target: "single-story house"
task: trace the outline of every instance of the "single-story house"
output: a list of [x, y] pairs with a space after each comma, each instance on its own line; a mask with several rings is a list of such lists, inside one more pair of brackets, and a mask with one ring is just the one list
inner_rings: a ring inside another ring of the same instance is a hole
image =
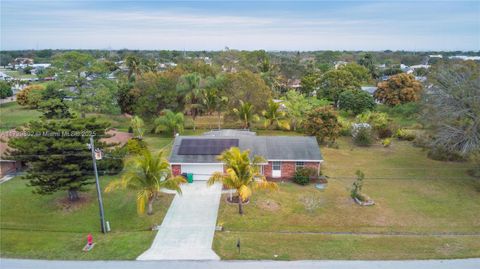
[[201, 136], [177, 136], [174, 141], [171, 154], [169, 160], [173, 175], [180, 175], [183, 173], [193, 173], [193, 180], [208, 180], [214, 172], [221, 172], [225, 171], [224, 164], [217, 159], [218, 155], [231, 147], [238, 147], [242, 150], [250, 150], [250, 157], [257, 155], [264, 158], [265, 162], [261, 164], [261, 172], [268, 179], [283, 179], [288, 180], [293, 178], [296, 170], [301, 167], [307, 167], [315, 169], [319, 175], [321, 164], [324, 161], [315, 137], [301, 136], [261, 136], [253, 135], [249, 132], [234, 130], [219, 130], [221, 131], [209, 132]]

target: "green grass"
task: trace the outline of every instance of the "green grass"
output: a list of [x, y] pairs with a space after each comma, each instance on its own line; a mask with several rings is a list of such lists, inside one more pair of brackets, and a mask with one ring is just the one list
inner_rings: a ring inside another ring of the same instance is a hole
[[[239, 216], [236, 207], [222, 202], [219, 213], [218, 222], [223, 224], [228, 233], [217, 233], [215, 239], [215, 250], [224, 258], [260, 259], [271, 258], [274, 253], [273, 249], [278, 249], [278, 255], [285, 254], [285, 259], [359, 258], [374, 259], [435, 258], [447, 258], [479, 256], [480, 240], [479, 236], [457, 236], [436, 238], [430, 235], [437, 233], [477, 234], [480, 230], [480, 182], [468, 176], [465, 172], [472, 166], [467, 163], [449, 163], [430, 160], [421, 149], [412, 147], [408, 142], [394, 141], [390, 149], [377, 146], [362, 148], [353, 146], [348, 139], [343, 138], [339, 140], [340, 149], [322, 148], [325, 161], [322, 168], [324, 174], [330, 177], [327, 189], [319, 192], [313, 185], [301, 186], [291, 183], [279, 183], [280, 188], [278, 192], [257, 191], [253, 196], [251, 202], [245, 208], [245, 216]], [[357, 169], [362, 170], [366, 175], [363, 192], [373, 198], [377, 204], [372, 207], [361, 207], [355, 204], [348, 195]], [[233, 249], [223, 247], [236, 236], [251, 241], [252, 252], [245, 251], [245, 256], [238, 256]], [[318, 233], [330, 232], [379, 234], [379, 236], [300, 234], [305, 232]], [[419, 234], [424, 236], [390, 236], [391, 233]], [[332, 243], [335, 251], [326, 250], [328, 245], [321, 244], [318, 240]], [[454, 246], [446, 252], [444, 248], [436, 249], [447, 243]], [[310, 210], [306, 209], [308, 203], [316, 205]], [[255, 244], [262, 250], [255, 253]]]
[[38, 119], [41, 113], [36, 110], [29, 109], [21, 107], [15, 102], [9, 102], [11, 103], [1, 104], [0, 107], [0, 131], [4, 131], [12, 129], [29, 122], [29, 121]]
[[[0, 230], [1, 234], [0, 253], [2, 257], [56, 259], [134, 259], [144, 251], [149, 248], [156, 233], [151, 230], [151, 226], [161, 224], [173, 197], [172, 195], [161, 194], [154, 206], [155, 214], [151, 216], [144, 215], [140, 217], [136, 212], [135, 193], [121, 190], [103, 194], [106, 218], [110, 223], [112, 232], [104, 235], [99, 232], [100, 228], [98, 208], [94, 186], [90, 186], [90, 191], [81, 194], [86, 200], [73, 206], [65, 202], [66, 192], [59, 192], [52, 195], [44, 196], [33, 194], [31, 188], [24, 186], [27, 182], [17, 177], [5, 183], [0, 185]], [[92, 233], [97, 244], [91, 252], [85, 253], [81, 250], [85, 244], [88, 233]], [[101, 184], [104, 188], [107, 182], [119, 176], [101, 177]]]

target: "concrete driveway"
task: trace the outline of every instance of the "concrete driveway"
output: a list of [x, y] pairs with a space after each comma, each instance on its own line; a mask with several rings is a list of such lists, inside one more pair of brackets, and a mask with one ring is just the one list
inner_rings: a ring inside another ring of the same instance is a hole
[[212, 246], [221, 194], [222, 185], [218, 184], [208, 187], [205, 181], [196, 181], [193, 183], [182, 185], [182, 195], [176, 195], [166, 215], [152, 244], [151, 248], [138, 257], [137, 260], [219, 260], [219, 258], [212, 249]]

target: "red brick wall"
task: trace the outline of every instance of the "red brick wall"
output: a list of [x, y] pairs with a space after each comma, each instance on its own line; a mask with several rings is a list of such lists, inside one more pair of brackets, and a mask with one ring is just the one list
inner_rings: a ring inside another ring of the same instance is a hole
[[181, 165], [174, 165], [170, 166], [172, 167], [172, 174], [175, 176], [181, 175]]
[[[289, 180], [293, 179], [293, 178], [295, 174], [295, 162], [287, 161], [289, 162], [285, 161], [281, 163], [281, 178], [276, 178], [273, 180], [278, 179], [282, 179]], [[270, 161], [269, 160], [268, 164], [263, 167], [264, 171], [264, 175], [265, 175], [267, 179], [273, 179], [272, 176], [272, 162]], [[305, 167], [313, 168], [317, 170], [319, 169], [320, 163], [318, 162], [305, 162]]]
[[16, 171], [16, 162], [0, 162], [0, 177], [2, 177], [8, 174], [8, 173], [12, 173]]

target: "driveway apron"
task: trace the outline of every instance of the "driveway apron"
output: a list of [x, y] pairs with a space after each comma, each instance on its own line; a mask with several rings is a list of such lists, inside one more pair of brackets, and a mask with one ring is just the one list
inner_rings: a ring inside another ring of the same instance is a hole
[[217, 216], [221, 195], [222, 185], [218, 184], [208, 187], [205, 181], [196, 181], [192, 183], [182, 185], [182, 195], [176, 194], [166, 215], [150, 248], [136, 259], [139, 260], [219, 260], [218, 256], [212, 249], [212, 244], [215, 231]]

